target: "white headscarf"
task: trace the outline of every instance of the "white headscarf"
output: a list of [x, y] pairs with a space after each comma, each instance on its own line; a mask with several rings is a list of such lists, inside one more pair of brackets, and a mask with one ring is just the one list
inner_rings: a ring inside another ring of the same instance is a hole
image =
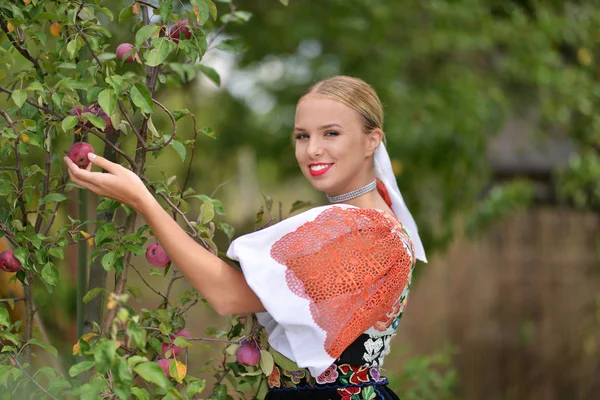
[[404, 201], [396, 181], [389, 156], [383, 142], [381, 142], [375, 153], [374, 165], [376, 177], [382, 181], [386, 188], [390, 197], [392, 203], [391, 207], [399, 220], [405, 227], [412, 239], [416, 254], [417, 259], [427, 263], [425, 252], [419, 235], [417, 226], [413, 218]]

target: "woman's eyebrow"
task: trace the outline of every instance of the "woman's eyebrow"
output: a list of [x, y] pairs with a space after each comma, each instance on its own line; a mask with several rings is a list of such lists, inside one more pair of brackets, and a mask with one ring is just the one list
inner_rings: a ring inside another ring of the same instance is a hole
[[[333, 127], [337, 127], [342, 128], [342, 126], [336, 123], [331, 123], [322, 126], [318, 128], [318, 130], [322, 130], [327, 129]], [[301, 127], [295, 127], [295, 131], [301, 131], [306, 132], [307, 130]]]

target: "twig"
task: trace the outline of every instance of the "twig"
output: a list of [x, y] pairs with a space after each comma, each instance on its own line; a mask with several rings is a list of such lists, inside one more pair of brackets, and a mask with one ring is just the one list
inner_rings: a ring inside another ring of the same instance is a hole
[[[43, 182], [43, 193], [41, 197], [42, 199], [48, 194], [49, 190], [49, 184], [51, 168], [51, 148], [46, 149], [45, 162], [45, 167], [46, 175]], [[46, 202], [39, 207], [34, 228], [34, 233], [39, 233], [41, 227], [42, 221], [42, 216], [45, 211], [46, 207]], [[45, 141], [47, 141], [50, 131], [50, 126], [47, 126], [45, 130], [44, 135]]]
[[193, 120], [193, 124], [194, 136], [191, 151], [191, 155], [185, 180], [183, 185], [180, 190], [180, 196], [182, 197], [185, 190], [186, 190], [189, 179], [190, 178], [191, 170], [192, 165], [195, 153], [196, 143], [197, 138], [198, 134], [197, 128], [196, 121], [194, 114], [190, 114], [190, 115]]
[[214, 198], [214, 197], [219, 189], [223, 186], [231, 182], [234, 178], [233, 177], [228, 180], [219, 184], [214, 190], [211, 194], [210, 198]]
[[16, 170], [17, 168], [13, 166], [0, 166], [0, 170]]
[[19, 139], [19, 133], [16, 129], [12, 120], [6, 111], [0, 108], [0, 113], [6, 120], [10, 127], [13, 131], [17, 137], [14, 148], [15, 146], [16, 165], [15, 165], [18, 182], [17, 192], [21, 210], [22, 214], [22, 220], [23, 226], [27, 226], [27, 212], [25, 206], [25, 201], [23, 198], [23, 190], [24, 182], [22, 173], [21, 168], [21, 157], [20, 153], [18, 149]]
[[[222, 25], [219, 28], [207, 43], [207, 49], [205, 53], [211, 50], [211, 46], [212, 44], [216, 39], [226, 28], [229, 23], [232, 19], [230, 18]], [[236, 6], [234, 4], [230, 3], [230, 12], [234, 12], [236, 10]]]
[[52, 399], [56, 400], [60, 400], [55, 397], [47, 390], [36, 381], [23, 367], [19, 362], [17, 358], [9, 354], [9, 356], [15, 363], [22, 372], [28, 378], [37, 386], [48, 396]]
[[139, 130], [136, 128], [128, 114], [126, 110], [124, 105], [120, 99], [118, 102], [119, 107], [121, 111], [125, 117], [128, 123], [136, 135], [138, 139], [144, 148], [148, 147], [147, 146], [145, 141], [140, 134]]
[[[38, 104], [27, 99], [26, 102], [36, 108], [49, 114], [61, 119], [62, 120], [64, 118], [60, 114], [55, 111], [54, 111], [47, 107], [39, 105]], [[11, 90], [1, 87], [0, 88], [0, 92], [3, 92], [12, 95], [13, 92]]]
[[148, 151], [156, 151], [161, 149], [169, 145], [176, 135], [177, 128], [175, 119], [171, 112], [163, 105], [155, 99], [153, 97], [152, 101], [156, 104], [166, 112], [169, 116], [171, 120], [173, 128], [173, 131], [169, 139], [164, 143], [160, 146], [156, 147], [147, 148]]
[[135, 266], [132, 264], [131, 266], [136, 272], [142, 280], [144, 284], [156, 294], [160, 296], [168, 303], [168, 298], [164, 295], [153, 288], [144, 278]]
[[[90, 52], [92, 56], [96, 61], [98, 64], [98, 68], [101, 72], [103, 66], [102, 62], [93, 50], [85, 34], [79, 25], [75, 22], [75, 28], [84, 41]], [[86, 2], [82, 1], [79, 6], [74, 18], [74, 21], [76, 21], [78, 15], [84, 6]]]
[[10, 299], [0, 299], [0, 303], [8, 303], [12, 302], [21, 301], [25, 299], [25, 296], [19, 296], [21, 297], [17, 297]]
[[146, 6], [154, 9], [158, 9], [159, 8], [151, 4], [144, 1], [139, 0], [139, 1], [137, 0], [133, 2], [135, 3], [139, 3]]
[[201, 337], [197, 338], [190, 338], [186, 340], [195, 341], [202, 341], [215, 342], [219, 342], [233, 344], [238, 344], [241, 342], [238, 340], [231, 340], [215, 338], [208, 338]]
[[180, 316], [184, 314], [190, 309], [194, 306], [200, 301], [196, 299], [189, 305], [178, 313], [178, 316]]
[[215, 387], [221, 383], [225, 377], [229, 374], [230, 370], [227, 366], [224, 371], [220, 377], [218, 378], [213, 387], [213, 389], [207, 398], [211, 398], [214, 393]]
[[0, 14], [0, 26], [5, 33], [8, 38], [15, 48], [27, 59], [33, 64], [40, 77], [43, 81], [44, 74], [38, 61], [25, 49], [18, 42], [9, 31], [8, 27], [5, 21]]
[[168, 299], [170, 296], [170, 295], [174, 281], [177, 279], [177, 275], [178, 271], [176, 267], [173, 267], [173, 270], [172, 277], [168, 285], [166, 296], [165, 300], [167, 301], [165, 305], [165, 308], [167, 308], [168, 304]]

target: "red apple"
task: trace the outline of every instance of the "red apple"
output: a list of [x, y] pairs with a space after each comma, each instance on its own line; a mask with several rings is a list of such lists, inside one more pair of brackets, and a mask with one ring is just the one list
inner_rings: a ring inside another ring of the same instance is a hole
[[172, 355], [171, 357], [175, 356], [176, 357], [179, 355], [184, 348], [179, 346], [175, 346], [174, 344], [174, 340], [179, 336], [189, 339], [190, 338], [190, 334], [185, 330], [180, 330], [175, 336], [171, 335], [170, 334], [171, 340], [172, 341], [168, 344], [166, 343], [162, 343], [162, 353], [165, 357], [168, 350], [172, 350]]
[[178, 43], [181, 36], [188, 40], [192, 38], [192, 34], [188, 26], [188, 20], [186, 19], [181, 21], [180, 21], [173, 26], [170, 31], [170, 38], [176, 43]]
[[173, 359], [161, 359], [157, 361], [157, 363], [161, 368], [164, 372], [167, 377], [167, 378], [171, 378], [171, 375], [169, 371], [169, 365], [172, 360]]
[[77, 142], [70, 148], [68, 152], [68, 156], [78, 167], [82, 168], [86, 168], [90, 162], [88, 158], [88, 153], [94, 153], [94, 149], [89, 143], [83, 142]]
[[147, 248], [146, 254], [146, 258], [149, 263], [154, 266], [159, 267], [165, 267], [169, 264], [171, 260], [162, 247], [159, 243], [154, 243]]
[[[134, 49], [134, 45], [129, 43], [122, 43], [116, 48], [116, 52], [117, 58], [121, 59], [122, 60], [124, 56], [128, 53], [133, 49]], [[134, 62], [134, 58], [133, 55], [129, 55], [124, 61], [130, 63]]]
[[0, 253], [0, 270], [7, 272], [16, 272], [22, 269], [22, 265], [20, 261], [15, 257], [13, 251], [9, 250], [6, 250]]
[[261, 356], [260, 351], [256, 345], [252, 343], [246, 341], [242, 341], [242, 345], [237, 349], [236, 354], [236, 361], [240, 364], [248, 366], [255, 366], [259, 364]]

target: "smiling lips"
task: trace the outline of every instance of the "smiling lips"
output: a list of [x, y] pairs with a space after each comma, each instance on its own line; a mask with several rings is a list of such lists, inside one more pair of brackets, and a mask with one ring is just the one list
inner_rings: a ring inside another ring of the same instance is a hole
[[309, 164], [309, 169], [311, 176], [319, 176], [325, 174], [333, 165], [333, 163], [313, 163]]

